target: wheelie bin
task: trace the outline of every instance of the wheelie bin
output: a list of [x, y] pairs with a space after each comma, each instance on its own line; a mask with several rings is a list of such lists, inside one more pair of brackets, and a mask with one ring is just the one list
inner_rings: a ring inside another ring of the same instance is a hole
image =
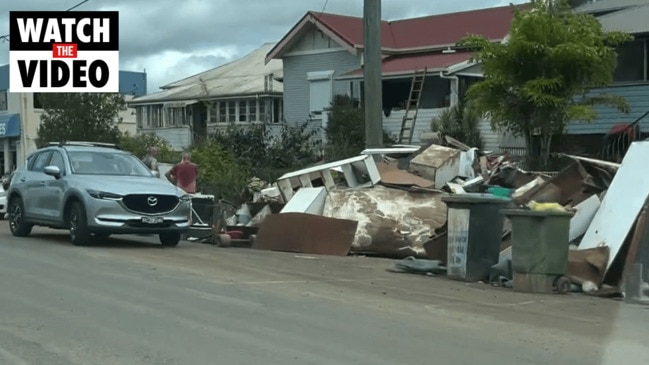
[[503, 232], [504, 218], [500, 211], [511, 204], [511, 199], [504, 197], [500, 197], [489, 194], [466, 193], [442, 197], [442, 201], [447, 204], [447, 276], [452, 279], [475, 282], [480, 281], [488, 281], [490, 268], [498, 262]]
[[569, 292], [571, 284], [566, 276], [568, 264], [570, 221], [574, 213], [565, 211], [538, 211], [519, 209], [506, 209], [501, 212], [512, 221], [512, 255], [513, 289], [517, 291], [540, 293], [551, 293], [556, 290], [559, 294]]

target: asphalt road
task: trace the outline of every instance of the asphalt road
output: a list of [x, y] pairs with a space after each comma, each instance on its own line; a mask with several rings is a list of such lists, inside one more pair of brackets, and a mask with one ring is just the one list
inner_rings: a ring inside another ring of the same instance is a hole
[[91, 247], [73, 247], [63, 233], [37, 229], [31, 238], [19, 239], [10, 236], [5, 222], [0, 222], [0, 364], [43, 364], [47, 365], [130, 364], [369, 364], [376, 365], [417, 364], [590, 364], [649, 363], [649, 350], [645, 350], [649, 312], [646, 307], [577, 295], [528, 295], [478, 284], [469, 285], [442, 279], [385, 272], [389, 261], [360, 257], [316, 257], [241, 249], [222, 249], [194, 243], [183, 243], [175, 249], [162, 249], [145, 236], [129, 240], [106, 240]]

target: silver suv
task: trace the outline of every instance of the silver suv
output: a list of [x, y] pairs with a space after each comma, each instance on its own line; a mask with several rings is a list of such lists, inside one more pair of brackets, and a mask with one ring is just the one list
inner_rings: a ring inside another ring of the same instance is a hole
[[106, 237], [112, 234], [158, 234], [162, 246], [177, 246], [183, 233], [189, 229], [191, 217], [191, 197], [169, 182], [159, 178], [158, 174], [150, 171], [141, 160], [129, 153], [120, 150], [114, 145], [80, 142], [69, 142], [64, 144], [52, 144], [31, 154], [27, 159], [25, 167], [16, 170], [7, 193], [8, 203], [8, 219], [12, 235], [20, 237], [28, 236], [35, 225], [63, 229], [69, 229], [72, 243], [76, 245], [88, 244], [94, 237]]

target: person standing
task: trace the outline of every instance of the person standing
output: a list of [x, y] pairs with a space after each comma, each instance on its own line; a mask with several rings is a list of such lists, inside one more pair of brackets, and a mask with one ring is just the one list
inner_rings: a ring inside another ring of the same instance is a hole
[[142, 160], [148, 168], [152, 171], [159, 171], [158, 167], [157, 158], [158, 157], [160, 152], [159, 148], [153, 146], [148, 148], [147, 153], [143, 158]]
[[198, 173], [198, 166], [191, 161], [191, 155], [188, 153], [184, 153], [181, 162], [173, 166], [165, 175], [170, 181], [175, 182], [178, 187], [190, 194], [196, 194], [196, 180]]

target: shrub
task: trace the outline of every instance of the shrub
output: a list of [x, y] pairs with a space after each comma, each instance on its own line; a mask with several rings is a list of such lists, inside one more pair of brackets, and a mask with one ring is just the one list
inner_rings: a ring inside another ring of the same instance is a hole
[[243, 195], [247, 183], [248, 175], [247, 169], [239, 164], [236, 158], [213, 139], [208, 139], [203, 142], [189, 149], [192, 155], [192, 161], [199, 166], [199, 174], [197, 183], [205, 193], [212, 194], [219, 198], [229, 201], [235, 204], [240, 204], [244, 201]]
[[119, 144], [122, 149], [133, 153], [136, 157], [141, 158], [146, 154], [149, 147], [158, 147], [160, 150], [160, 155], [158, 159], [160, 162], [169, 163], [175, 163], [179, 162], [181, 153], [173, 150], [172, 146], [166, 139], [154, 134], [140, 134], [132, 135], [127, 132], [121, 136]]
[[441, 113], [438, 117], [434, 118], [431, 124], [431, 130], [456, 139], [471, 147], [482, 149], [483, 143], [478, 124], [482, 119], [481, 114], [476, 111], [467, 104], [463, 102], [455, 106], [448, 108]]
[[[364, 150], [366, 145], [365, 132], [365, 116], [363, 108], [357, 108], [353, 99], [346, 95], [336, 95], [329, 110], [329, 117], [326, 129], [327, 141], [325, 151], [325, 156], [327, 160], [332, 161], [343, 159], [355, 156]], [[384, 131], [383, 140], [384, 144], [386, 145], [395, 143], [394, 139]]]

